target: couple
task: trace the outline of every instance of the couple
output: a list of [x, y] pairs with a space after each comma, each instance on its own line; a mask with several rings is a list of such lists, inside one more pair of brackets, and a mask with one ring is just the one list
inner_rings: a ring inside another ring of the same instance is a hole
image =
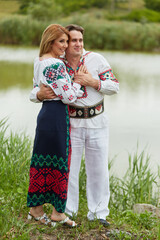
[[[119, 89], [119, 83], [113, 74], [110, 66], [104, 57], [99, 54], [91, 52], [86, 52], [83, 48], [83, 28], [79, 26], [71, 24], [64, 28], [61, 25], [51, 24], [43, 33], [41, 41], [39, 58], [35, 58], [34, 69], [34, 88], [31, 93], [30, 97], [31, 101], [38, 102], [44, 101], [37, 119], [37, 125], [30, 170], [30, 181], [27, 199], [27, 206], [31, 208], [28, 217], [29, 219], [33, 218], [46, 224], [50, 223], [50, 221], [47, 216], [43, 211], [43, 203], [51, 203], [54, 207], [51, 215], [51, 225], [55, 226], [57, 222], [66, 224], [69, 226], [74, 227], [78, 224], [66, 217], [65, 212], [70, 216], [76, 215], [78, 211], [79, 197], [79, 172], [83, 151], [85, 148], [85, 160], [87, 179], [87, 198], [89, 211], [87, 216], [89, 220], [99, 219], [100, 222], [106, 226], [110, 224], [105, 220], [109, 213], [108, 205], [109, 201], [108, 147], [108, 122], [106, 113], [104, 111], [104, 94], [109, 95], [117, 93]], [[65, 58], [58, 58], [63, 55], [65, 50]]]

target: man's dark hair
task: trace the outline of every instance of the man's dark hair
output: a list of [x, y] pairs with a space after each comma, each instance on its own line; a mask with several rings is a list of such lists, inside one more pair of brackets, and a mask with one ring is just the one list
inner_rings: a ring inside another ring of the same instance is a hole
[[65, 27], [69, 32], [74, 30], [79, 31], [83, 34], [82, 35], [84, 34], [84, 30], [83, 27], [82, 27], [78, 25], [72, 24], [70, 24]]

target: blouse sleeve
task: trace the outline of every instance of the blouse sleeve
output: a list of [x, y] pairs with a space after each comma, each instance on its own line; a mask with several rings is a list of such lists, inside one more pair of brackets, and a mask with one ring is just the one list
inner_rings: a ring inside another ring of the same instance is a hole
[[68, 104], [72, 103], [76, 101], [77, 97], [81, 96], [81, 89], [80, 91], [81, 85], [77, 83], [75, 83], [71, 84], [71, 81], [69, 76], [67, 72], [64, 64], [60, 62], [56, 62], [58, 63], [45, 67], [45, 68], [43, 72], [43, 80], [42, 78], [43, 83], [48, 85], [48, 86], [52, 88], [55, 93], [60, 99], [63, 103]]

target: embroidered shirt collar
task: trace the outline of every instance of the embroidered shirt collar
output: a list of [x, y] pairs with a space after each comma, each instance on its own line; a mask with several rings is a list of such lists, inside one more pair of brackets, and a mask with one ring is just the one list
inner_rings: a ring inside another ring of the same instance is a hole
[[[87, 50], [83, 49], [83, 52], [78, 65], [77, 68], [77, 72], [79, 68], [84, 62], [84, 57], [86, 53], [86, 51]], [[73, 70], [70, 64], [66, 58], [66, 57], [64, 54], [61, 58], [62, 60], [65, 64], [67, 66]]]

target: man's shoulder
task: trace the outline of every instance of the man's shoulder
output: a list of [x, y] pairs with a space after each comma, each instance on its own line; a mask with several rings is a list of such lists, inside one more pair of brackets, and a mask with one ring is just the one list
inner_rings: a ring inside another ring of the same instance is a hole
[[103, 58], [104, 58], [101, 54], [93, 51], [85, 51], [83, 54], [84, 59], [85, 58], [89, 58], [87, 59], [92, 58], [98, 59]]
[[111, 68], [109, 63], [105, 57], [101, 54], [96, 52], [89, 51], [85, 51], [84, 58], [85, 63], [87, 66], [90, 65], [93, 67], [95, 67], [101, 69], [103, 71], [102, 69], [104, 68], [106, 69], [107, 67], [107, 69]]

